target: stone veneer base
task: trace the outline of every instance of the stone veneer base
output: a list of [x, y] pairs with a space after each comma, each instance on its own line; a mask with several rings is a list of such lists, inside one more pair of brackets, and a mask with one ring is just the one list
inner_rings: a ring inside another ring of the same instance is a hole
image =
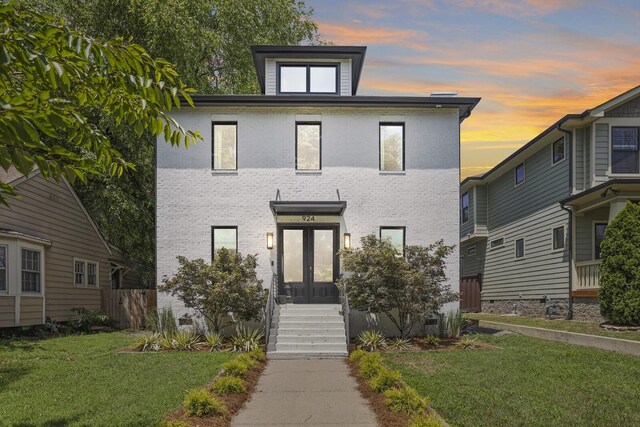
[[[506, 314], [513, 314], [519, 316], [545, 318], [545, 303], [538, 300], [516, 299], [518, 300], [486, 300], [481, 302], [481, 310], [483, 313], [503, 315]], [[598, 322], [600, 323], [605, 321], [600, 312], [599, 302], [597, 298], [574, 298], [573, 303], [573, 320], [582, 321]], [[548, 317], [551, 319], [562, 319], [566, 318], [569, 308], [569, 301], [566, 297], [565, 299], [555, 299], [551, 301], [559, 306], [555, 314]]]

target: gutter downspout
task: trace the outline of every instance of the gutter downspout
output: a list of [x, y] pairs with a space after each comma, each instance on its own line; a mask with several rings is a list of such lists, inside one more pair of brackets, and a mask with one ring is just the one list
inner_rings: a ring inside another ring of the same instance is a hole
[[[567, 207], [561, 203], [561, 209], [562, 209], [568, 212], [568, 234], [569, 248], [568, 252], [569, 262], [569, 281], [568, 291], [569, 299], [569, 306], [567, 315], [565, 319], [568, 320], [573, 320], [573, 298], [572, 294], [573, 278], [573, 213], [572, 209]], [[569, 137], [568, 152], [569, 172], [569, 190], [571, 194], [573, 190], [573, 172], [574, 174], [573, 165], [573, 132], [562, 128], [562, 123], [558, 123], [557, 129]]]

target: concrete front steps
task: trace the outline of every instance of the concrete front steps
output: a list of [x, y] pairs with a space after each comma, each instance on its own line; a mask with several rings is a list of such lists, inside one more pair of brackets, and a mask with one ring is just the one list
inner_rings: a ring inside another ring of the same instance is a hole
[[276, 307], [270, 334], [270, 341], [267, 351], [268, 357], [274, 359], [321, 358], [343, 357], [347, 355], [347, 350], [344, 320], [341, 311], [341, 304], [287, 304]]

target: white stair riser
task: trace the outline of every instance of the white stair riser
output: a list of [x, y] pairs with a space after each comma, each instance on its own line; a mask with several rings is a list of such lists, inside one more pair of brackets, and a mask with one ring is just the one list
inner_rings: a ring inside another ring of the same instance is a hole
[[284, 351], [277, 351], [269, 353], [269, 359], [332, 359], [337, 358], [341, 359], [347, 356], [349, 354], [345, 351], [335, 352], [312, 352], [314, 353], [306, 352]]
[[320, 329], [327, 328], [331, 329], [340, 328], [344, 328], [344, 322], [332, 322], [320, 323], [316, 322], [280, 321], [279, 324], [278, 330], [291, 328], [298, 329]]
[[286, 328], [280, 328], [277, 332], [273, 332], [271, 336], [275, 337], [279, 335], [288, 336], [299, 336], [303, 337], [308, 336], [340, 336], [345, 337], [345, 333], [344, 328], [328, 328], [308, 329]]
[[287, 336], [283, 335], [277, 337], [276, 345], [283, 344], [305, 344], [322, 343], [341, 344], [346, 342], [346, 337], [342, 336]]
[[312, 315], [289, 315], [281, 314], [278, 322], [298, 322], [296, 321], [305, 322], [315, 322], [319, 324], [323, 324], [326, 322], [343, 322], [342, 317], [334, 316]]
[[346, 343], [338, 344], [332, 344], [328, 343], [320, 344], [317, 343], [313, 344], [302, 344], [298, 343], [294, 344], [283, 344], [276, 342], [276, 351], [286, 351], [309, 352], [313, 353], [325, 351], [326, 352], [339, 352], [346, 351]]

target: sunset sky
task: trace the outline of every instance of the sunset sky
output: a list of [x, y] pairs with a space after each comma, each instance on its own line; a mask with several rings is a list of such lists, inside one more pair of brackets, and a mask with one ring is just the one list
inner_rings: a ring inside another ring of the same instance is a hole
[[314, 17], [324, 38], [338, 45], [368, 45], [368, 51], [359, 91], [359, 95], [425, 95], [435, 90], [453, 90], [464, 96], [478, 96], [483, 98], [471, 117], [462, 124], [462, 178], [486, 171], [567, 113], [578, 113], [594, 107], [620, 93], [640, 84], [640, 0], [619, 1], [589, 0], [421, 0], [367, 1], [310, 0], [306, 3], [314, 8]]

